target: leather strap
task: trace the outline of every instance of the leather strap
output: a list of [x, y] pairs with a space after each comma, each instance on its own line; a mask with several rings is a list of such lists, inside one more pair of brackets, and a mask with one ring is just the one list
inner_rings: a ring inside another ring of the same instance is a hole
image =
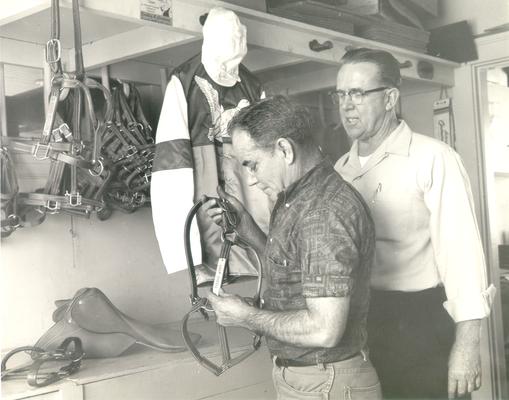
[[[53, 72], [48, 111], [40, 138], [35, 144], [21, 141], [11, 141], [12, 148], [17, 151], [30, 153], [38, 160], [50, 159], [50, 165], [48, 177], [42, 193], [16, 193], [16, 198], [11, 201], [18, 208], [2, 225], [10, 224], [16, 227], [34, 225], [43, 221], [46, 212], [54, 213], [63, 211], [69, 214], [88, 217], [92, 211], [101, 211], [106, 207], [101, 197], [111, 179], [111, 172], [104, 172], [104, 162], [99, 156], [100, 140], [107, 126], [96, 118], [91, 89], [101, 90], [105, 100], [104, 119], [111, 121], [113, 110], [109, 91], [97, 82], [85, 76], [81, 45], [81, 32], [78, 0], [72, 0], [76, 62], [76, 73], [74, 77], [63, 73], [60, 57], [61, 49], [60, 41], [59, 0], [52, 0], [51, 19], [51, 38], [46, 45], [46, 60]], [[68, 104], [66, 118], [69, 126], [59, 114], [59, 110], [64, 111]], [[70, 93], [62, 100], [64, 91]], [[82, 119], [88, 121], [82, 127]], [[86, 179], [89, 175], [95, 179]], [[84, 190], [90, 198], [85, 197]], [[81, 134], [86, 129], [88, 133]], [[65, 104], [60, 103], [67, 99]]]
[[[138, 92], [133, 84], [129, 84], [130, 94], [130, 101], [123, 92], [125, 84], [112, 82], [112, 98], [113, 118], [111, 123], [106, 126], [104, 135], [102, 135], [102, 151], [111, 161], [111, 166], [115, 172], [114, 177], [109, 188], [105, 193], [106, 203], [113, 208], [127, 212], [131, 212], [146, 204], [150, 201], [149, 191], [152, 167], [155, 151], [155, 146], [152, 139], [147, 136], [145, 126], [146, 120], [139, 105], [139, 99], [135, 98]], [[141, 117], [141, 122], [136, 119]]]
[[[245, 359], [258, 349], [261, 343], [261, 337], [255, 334], [253, 338], [252, 347], [236, 357], [232, 358], [227, 337], [226, 328], [217, 324], [220, 348], [222, 356], [222, 362], [220, 366], [203, 356], [192, 341], [188, 329], [189, 316], [196, 312], [200, 312], [207, 321], [208, 319], [208, 312], [212, 311], [206, 299], [199, 296], [195, 270], [190, 243], [190, 231], [192, 221], [199, 209], [208, 198], [204, 197], [194, 204], [187, 216], [184, 229], [184, 237], [185, 251], [191, 287], [191, 293], [190, 297], [192, 306], [191, 310], [185, 315], [182, 321], [181, 328], [184, 341], [194, 358], [203, 366], [217, 376]], [[223, 241], [216, 271], [213, 288], [213, 293], [218, 294], [224, 280], [227, 275], [227, 268], [230, 251], [233, 245], [241, 245], [248, 248], [241, 240], [235, 229], [238, 222], [236, 214], [230, 208], [227, 201], [222, 199], [216, 199], [223, 210], [223, 232], [222, 237]], [[258, 282], [257, 291], [251, 304], [259, 307], [262, 278], [261, 263], [255, 250], [250, 248], [255, 254], [259, 264]]]
[[[32, 346], [25, 346], [14, 349], [5, 355], [1, 363], [1, 379], [20, 378], [26, 378], [29, 385], [35, 387], [44, 387], [72, 374], [79, 370], [84, 353], [80, 339], [76, 337], [67, 337], [54, 352], [48, 352], [41, 348]], [[22, 352], [30, 352], [33, 360], [31, 363], [19, 366], [9, 369], [7, 367], [7, 362], [16, 354]], [[63, 361], [70, 361], [55, 371], [41, 373], [41, 369], [44, 364], [53, 361]]]

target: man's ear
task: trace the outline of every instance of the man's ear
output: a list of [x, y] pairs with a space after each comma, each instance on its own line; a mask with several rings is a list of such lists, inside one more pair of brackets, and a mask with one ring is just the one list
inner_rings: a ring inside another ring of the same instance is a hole
[[276, 151], [278, 151], [284, 159], [285, 161], [288, 165], [292, 164], [295, 160], [295, 156], [296, 156], [293, 142], [286, 138], [279, 138], [276, 143]]
[[396, 105], [397, 105], [400, 94], [400, 93], [399, 89], [395, 88], [391, 88], [386, 91], [386, 110], [388, 111], [394, 109], [395, 109]]

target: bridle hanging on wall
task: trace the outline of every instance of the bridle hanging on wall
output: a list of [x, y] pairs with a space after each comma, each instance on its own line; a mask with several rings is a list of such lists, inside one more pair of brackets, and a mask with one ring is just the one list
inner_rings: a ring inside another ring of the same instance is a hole
[[[114, 176], [105, 194], [104, 199], [108, 206], [129, 213], [134, 211], [138, 208], [150, 203], [150, 184], [152, 167], [155, 151], [155, 146], [152, 134], [152, 130], [143, 112], [140, 95], [134, 84], [117, 83], [112, 82], [112, 95], [113, 115], [112, 120], [108, 125], [102, 140], [101, 154], [108, 160]], [[129, 95], [124, 92], [124, 85], [128, 85]]]
[[[101, 138], [112, 115], [111, 97], [109, 91], [99, 83], [85, 75], [82, 52], [82, 42], [78, 0], [72, 0], [72, 6], [74, 29], [75, 73], [71, 75], [63, 71], [61, 56], [59, 0], [52, 0], [51, 11], [51, 37], [45, 48], [46, 61], [52, 73], [51, 85], [46, 116], [42, 132], [39, 138], [35, 141], [12, 140], [10, 146], [15, 151], [29, 153], [38, 161], [50, 160], [48, 177], [44, 188], [35, 192], [20, 192], [16, 194], [15, 206], [11, 213], [11, 219], [17, 222], [16, 227], [26, 226], [26, 214], [31, 210], [36, 210], [40, 215], [38, 222], [42, 222], [46, 213], [57, 213], [62, 212], [89, 218], [92, 212], [101, 212], [104, 208], [103, 193], [111, 178], [111, 174], [100, 155]], [[102, 119], [97, 118], [91, 91], [100, 91], [104, 99], [104, 110]]]

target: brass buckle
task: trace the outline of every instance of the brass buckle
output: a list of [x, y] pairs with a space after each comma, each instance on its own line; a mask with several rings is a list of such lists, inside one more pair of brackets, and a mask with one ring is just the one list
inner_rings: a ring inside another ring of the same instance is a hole
[[67, 191], [65, 192], [65, 196], [69, 198], [69, 200], [68, 201], [70, 206], [74, 207], [79, 206], [82, 204], [81, 199], [82, 201], [82, 197], [78, 192], [74, 194], [75, 193], [72, 194]]
[[18, 215], [14, 214], [10, 214], [7, 218], [8, 222], [9, 220], [10, 227], [15, 229], [21, 226], [20, 218]]
[[[32, 153], [33, 157], [37, 160], [41, 161], [49, 158], [49, 153], [51, 148], [50, 145], [40, 144], [42, 143], [38, 142], [35, 147]], [[41, 147], [43, 150], [42, 158], [40, 155]]]
[[47, 200], [46, 203], [45, 207], [53, 213], [58, 212], [59, 209], [60, 211], [61, 206], [61, 202], [57, 200]]
[[70, 137], [72, 137], [72, 133], [67, 123], [62, 123], [58, 128], [59, 130], [63, 135], [65, 139], [69, 140]]
[[45, 55], [46, 61], [48, 64], [52, 64], [56, 63], [61, 60], [61, 44], [59, 39], [51, 39], [46, 43], [45, 50]]
[[[89, 169], [89, 173], [93, 176], [99, 176], [102, 174], [104, 170], [104, 166], [103, 162], [99, 159], [98, 159], [95, 164], [93, 169]], [[96, 169], [98, 163], [99, 166], [98, 173]]]
[[52, 137], [54, 142], [58, 143], [63, 142], [63, 137], [59, 128], [56, 128], [52, 130]]
[[126, 152], [126, 158], [134, 156], [137, 152], [137, 150], [135, 146], [129, 146]]

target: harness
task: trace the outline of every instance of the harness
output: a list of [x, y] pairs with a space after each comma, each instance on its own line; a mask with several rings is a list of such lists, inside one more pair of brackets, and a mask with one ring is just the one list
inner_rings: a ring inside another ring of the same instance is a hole
[[[41, 387], [49, 385], [74, 373], [79, 370], [84, 353], [82, 347], [81, 340], [76, 337], [67, 337], [55, 351], [46, 351], [38, 347], [32, 346], [27, 346], [19, 347], [7, 353], [2, 360], [1, 365], [1, 380], [7, 379], [26, 378], [29, 385], [35, 387]], [[31, 362], [8, 369], [7, 366], [8, 361], [15, 355], [22, 352], [30, 353]], [[63, 361], [65, 364], [56, 370], [53, 364], [61, 365]], [[48, 370], [47, 364], [53, 367]]]
[[152, 166], [155, 153], [155, 145], [152, 135], [152, 130], [141, 108], [141, 98], [134, 84], [128, 84], [129, 92], [129, 97], [124, 93], [123, 84], [118, 84], [113, 87], [112, 93], [113, 119], [108, 125], [102, 140], [102, 146], [101, 151], [105, 158], [109, 160], [109, 167], [112, 171], [114, 176], [105, 193], [104, 199], [108, 206], [126, 213], [130, 213], [150, 202], [150, 185]]
[[[226, 328], [217, 324], [218, 335], [222, 358], [222, 364], [216, 364], [202, 355], [192, 340], [188, 330], [188, 321], [190, 316], [199, 311], [205, 319], [209, 319], [208, 312], [213, 312], [207, 299], [199, 296], [195, 270], [190, 243], [190, 232], [192, 220], [200, 208], [209, 198], [204, 197], [193, 205], [187, 216], [184, 229], [184, 239], [185, 251], [191, 287], [191, 309], [184, 317], [181, 324], [182, 334], [186, 345], [196, 360], [204, 367], [217, 376], [244, 360], [260, 347], [261, 337], [254, 334], [251, 347], [239, 355], [232, 358], [227, 336]], [[239, 218], [226, 199], [215, 199], [222, 210], [222, 244], [212, 288], [212, 292], [217, 296], [228, 275], [228, 260], [231, 248], [236, 245], [253, 251], [257, 260], [259, 269], [258, 273], [257, 290], [253, 298], [246, 300], [256, 307], [261, 307], [260, 297], [262, 280], [261, 263], [257, 252], [244, 242], [236, 230]]]
[[[34, 210], [40, 214], [38, 219], [32, 220], [32, 224], [41, 223], [47, 213], [56, 213], [60, 212], [87, 217], [94, 211], [100, 212], [104, 207], [102, 194], [111, 177], [111, 172], [104, 165], [104, 161], [100, 155], [100, 142], [107, 125], [104, 121], [112, 120], [112, 107], [110, 93], [106, 88], [94, 80], [85, 76], [81, 44], [81, 33], [78, 0], [72, 0], [76, 72], [72, 75], [63, 72], [61, 58], [59, 0], [52, 0], [51, 37], [45, 48], [46, 61], [52, 72], [51, 87], [46, 118], [41, 135], [36, 141], [12, 140], [10, 146], [13, 150], [31, 154], [37, 161], [50, 160], [49, 175], [44, 188], [33, 193], [16, 193], [16, 199], [12, 203], [12, 209], [9, 214], [10, 228], [6, 229], [10, 233], [15, 229], [25, 225], [27, 211]], [[92, 90], [101, 92], [105, 105], [102, 119], [98, 119], [95, 113], [92, 95]]]

